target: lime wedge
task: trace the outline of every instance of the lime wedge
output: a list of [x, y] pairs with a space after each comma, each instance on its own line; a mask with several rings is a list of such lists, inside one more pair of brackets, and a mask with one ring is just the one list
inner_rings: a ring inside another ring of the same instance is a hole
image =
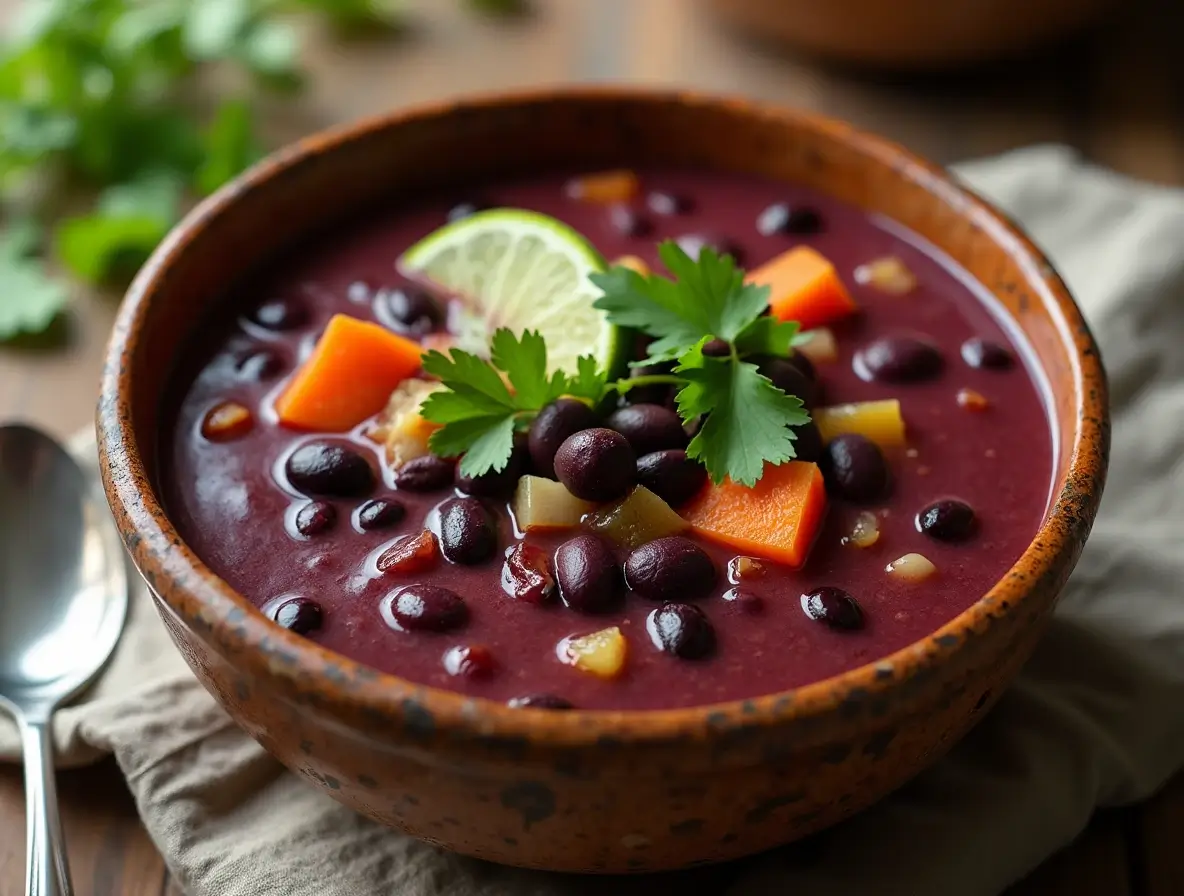
[[480, 212], [440, 228], [407, 250], [398, 263], [401, 272], [425, 281], [456, 297], [449, 313], [449, 327], [458, 348], [486, 357], [493, 332], [502, 326], [518, 333], [528, 329], [539, 331], [546, 341], [549, 369], [575, 373], [578, 356], [592, 354], [613, 377], [627, 360], [628, 341], [623, 332], [609, 323], [604, 313], [592, 305], [601, 293], [589, 280], [589, 274], [604, 270], [606, 262], [586, 238], [562, 222], [542, 214], [518, 209], [497, 209]]

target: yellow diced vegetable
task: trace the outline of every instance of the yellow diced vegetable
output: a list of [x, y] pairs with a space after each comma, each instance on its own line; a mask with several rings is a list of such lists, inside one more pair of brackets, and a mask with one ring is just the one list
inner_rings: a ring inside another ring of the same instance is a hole
[[584, 525], [591, 530], [608, 538], [622, 548], [632, 549], [655, 539], [680, 533], [688, 529], [690, 524], [664, 502], [661, 498], [642, 486], [636, 486], [624, 499], [591, 512], [584, 520]]
[[574, 497], [560, 482], [540, 477], [525, 475], [519, 480], [512, 504], [515, 519], [519, 528], [524, 532], [567, 529], [579, 526], [583, 516], [595, 508], [596, 504]]
[[618, 627], [611, 627], [586, 635], [567, 638], [561, 644], [558, 652], [561, 660], [584, 672], [603, 679], [611, 679], [620, 675], [624, 669], [628, 652], [628, 643]]
[[833, 333], [828, 327], [818, 327], [801, 334], [810, 338], [794, 346], [794, 351], [801, 353], [814, 363], [833, 363], [838, 359], [837, 343]]
[[905, 426], [898, 399], [883, 400], [855, 403], [814, 409], [812, 416], [825, 443], [842, 434], [860, 434], [884, 448], [898, 447], [906, 443]]
[[384, 445], [387, 461], [396, 470], [411, 460], [429, 454], [428, 439], [440, 427], [424, 419], [419, 412], [422, 403], [432, 393], [443, 388], [442, 384], [420, 379], [406, 379], [392, 393], [374, 429], [369, 432], [369, 437]]

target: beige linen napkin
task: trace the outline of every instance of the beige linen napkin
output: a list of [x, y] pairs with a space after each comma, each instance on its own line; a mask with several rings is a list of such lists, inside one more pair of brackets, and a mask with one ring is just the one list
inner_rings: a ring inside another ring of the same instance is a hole
[[[1184, 763], [1184, 347], [1184, 194], [1146, 186], [1085, 166], [1062, 148], [1038, 148], [963, 167], [964, 178], [1023, 221], [1056, 261], [1082, 303], [1102, 344], [1112, 380], [1116, 426], [1109, 486], [1094, 533], [1044, 641], [1018, 680], [984, 721], [939, 764], [868, 812], [800, 846], [676, 878], [679, 893], [911, 896], [991, 896], [1081, 832], [1095, 807], [1144, 799]], [[233, 725], [190, 675], [168, 641], [142, 588], [137, 587], [129, 628], [111, 667], [84, 702], [59, 714], [55, 731], [64, 763], [82, 763], [112, 751], [124, 773], [151, 836], [191, 896], [538, 896], [675, 891], [672, 875], [622, 881], [527, 872], [456, 857], [366, 821], [290, 775]], [[15, 758], [17, 739], [6, 719], [0, 727], [0, 756]], [[93, 442], [87, 437], [76, 448], [93, 468]]]

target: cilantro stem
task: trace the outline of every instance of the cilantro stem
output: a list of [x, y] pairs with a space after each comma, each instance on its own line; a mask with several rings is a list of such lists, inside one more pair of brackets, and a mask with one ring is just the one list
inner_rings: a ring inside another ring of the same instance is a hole
[[606, 385], [606, 395], [610, 391], [614, 391], [619, 394], [623, 394], [637, 387], [653, 385], [685, 385], [687, 381], [683, 378], [672, 374], [651, 374], [617, 380]]

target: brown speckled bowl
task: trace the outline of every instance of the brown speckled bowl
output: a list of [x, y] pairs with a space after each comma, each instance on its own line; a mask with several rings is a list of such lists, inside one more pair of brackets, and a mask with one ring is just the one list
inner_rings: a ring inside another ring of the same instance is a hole
[[[196, 209], [163, 243], [131, 287], [113, 331], [97, 422], [104, 483], [124, 539], [153, 592], [170, 634], [197, 675], [242, 727], [309, 783], [366, 815], [448, 848], [501, 863], [573, 871], [646, 871], [719, 861], [781, 844], [828, 825], [870, 804], [931, 763], [976, 721], [1028, 657], [1082, 548], [1101, 496], [1109, 442], [1106, 382], [1095, 343], [1061, 280], [1028, 239], [985, 203], [956, 186], [945, 173], [896, 147], [831, 120], [739, 101], [671, 93], [577, 89], [480, 99], [401, 112], [307, 139], [269, 158]], [[162, 389], [180, 349], [202, 325], [213, 304], [247, 269], [312, 231], [407, 190], [555, 165], [601, 168], [625, 164], [710, 166], [800, 181], [896, 219], [947, 251], [998, 296], [1032, 344], [1054, 390], [1057, 440], [1055, 501], [1031, 545], [1013, 569], [982, 599], [932, 636], [868, 666], [794, 691], [701, 708], [638, 712], [515, 710], [378, 673], [277, 627], [202, 564], [182, 541], [162, 507], [156, 481]]]

